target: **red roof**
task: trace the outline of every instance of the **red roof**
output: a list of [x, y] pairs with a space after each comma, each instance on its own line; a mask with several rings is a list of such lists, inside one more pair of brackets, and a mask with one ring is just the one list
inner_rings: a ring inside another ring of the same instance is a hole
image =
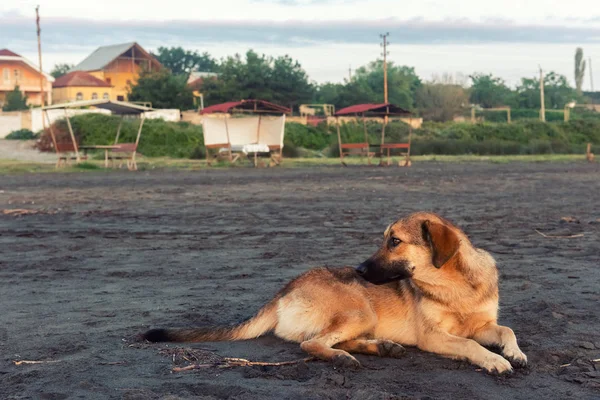
[[21, 57], [21, 56], [7, 49], [0, 49], [0, 56], [8, 56]]
[[239, 111], [270, 113], [285, 114], [291, 113], [291, 109], [272, 103], [262, 100], [249, 99], [251, 100], [245, 100], [223, 103], [207, 107], [200, 111], [200, 114], [221, 113], [225, 113]]
[[347, 115], [356, 114], [387, 115], [403, 115], [410, 114], [410, 111], [403, 109], [402, 108], [390, 103], [383, 103], [379, 104], [360, 104], [347, 107], [339, 110], [335, 114], [335, 116], [342, 116]]
[[68, 87], [111, 87], [111, 85], [104, 81], [100, 79], [95, 77], [88, 73], [83, 71], [72, 71], [56, 79], [56, 80], [53, 84], [53, 88]]

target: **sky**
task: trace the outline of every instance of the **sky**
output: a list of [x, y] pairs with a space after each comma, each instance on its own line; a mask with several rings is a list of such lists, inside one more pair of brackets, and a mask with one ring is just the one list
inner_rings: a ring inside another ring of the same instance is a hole
[[[352, 70], [381, 56], [380, 34], [389, 32], [389, 60], [397, 64], [415, 67], [417, 74], [427, 81], [436, 75], [450, 74], [467, 76], [475, 72], [488, 73], [504, 78], [511, 87], [518, 84], [521, 77], [532, 77], [538, 74], [538, 67], [563, 74], [573, 83], [573, 60], [576, 47], [582, 47], [586, 57], [597, 63], [593, 79], [600, 87], [600, 7], [590, 0], [502, 0], [425, 0], [417, 2], [382, 0], [200, 0], [140, 1], [106, 0], [96, 4], [79, 0], [5, 0], [0, 3], [0, 48], [8, 48], [36, 62], [35, 7], [40, 5], [44, 70], [49, 71], [55, 63], [79, 63], [98, 46], [135, 41], [151, 52], [160, 46], [180, 46], [191, 50], [206, 51], [218, 59], [251, 49], [261, 53], [276, 56], [288, 54], [299, 61], [315, 82], [342, 82]], [[590, 89], [589, 72], [584, 80], [584, 89]]]

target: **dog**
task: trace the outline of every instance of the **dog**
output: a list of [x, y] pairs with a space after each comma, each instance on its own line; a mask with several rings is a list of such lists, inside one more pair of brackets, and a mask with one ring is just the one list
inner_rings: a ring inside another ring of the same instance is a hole
[[[501, 374], [513, 372], [513, 367], [526, 367], [528, 357], [520, 350], [513, 329], [497, 324], [498, 306], [498, 274], [494, 260], [490, 254], [473, 246], [464, 232], [450, 222], [433, 213], [419, 212], [394, 222], [385, 231], [382, 245], [373, 255], [356, 268], [315, 268], [291, 281], [251, 319], [237, 326], [193, 329], [151, 329], [141, 336], [150, 342], [201, 342], [242, 340], [256, 338], [270, 331], [282, 339], [300, 343], [301, 349], [313, 356], [343, 367], [358, 368], [361, 363], [350, 353], [358, 353], [399, 358], [405, 351], [404, 346], [415, 346], [425, 351], [456, 359], [466, 360], [490, 373]], [[501, 356], [483, 346], [499, 346], [502, 350]]]

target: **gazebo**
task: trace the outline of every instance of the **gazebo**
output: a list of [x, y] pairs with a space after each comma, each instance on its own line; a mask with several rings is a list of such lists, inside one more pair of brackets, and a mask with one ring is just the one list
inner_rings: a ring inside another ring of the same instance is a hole
[[254, 165], [258, 167], [258, 153], [268, 153], [270, 157], [270, 166], [280, 165], [282, 158], [283, 143], [285, 127], [285, 116], [292, 111], [288, 108], [262, 100], [250, 99], [223, 103], [204, 108], [200, 113], [205, 116], [212, 114], [222, 114], [222, 118], [204, 117], [202, 122], [207, 162], [211, 166], [211, 157], [209, 153], [211, 149], [217, 149], [217, 154], [212, 157], [219, 159], [226, 159], [231, 163], [237, 161], [241, 154], [253, 155]]
[[[344, 161], [344, 157], [352, 154], [356, 154], [367, 157], [368, 163], [371, 166], [371, 159], [376, 153], [371, 151], [371, 147], [379, 148], [380, 161], [379, 166], [391, 165], [391, 151], [397, 149], [405, 149], [406, 151], [400, 154], [406, 158], [398, 163], [399, 166], [411, 166], [410, 150], [412, 131], [412, 119], [409, 123], [408, 143], [385, 143], [385, 133], [387, 122], [390, 117], [412, 117], [412, 112], [390, 103], [383, 103], [381, 104], [360, 104], [351, 106], [341, 109], [335, 113], [340, 156], [342, 165], [347, 166]], [[364, 142], [354, 143], [342, 143], [340, 128], [340, 117], [351, 117], [362, 118], [363, 122], [364, 136]], [[367, 118], [383, 118], [380, 144], [369, 144], [366, 122]], [[387, 161], [383, 163], [383, 157], [386, 152], [387, 156]]]
[[[98, 99], [99, 100], [78, 101], [59, 104], [44, 107], [42, 111], [48, 123], [51, 137], [58, 156], [57, 168], [64, 159], [65, 165], [69, 159], [75, 159], [77, 163], [88, 156], [81, 156], [79, 150], [98, 149], [104, 150], [105, 154], [105, 167], [108, 167], [109, 151], [116, 153], [129, 153], [128, 157], [113, 156], [112, 158], [126, 158], [128, 169], [133, 170], [137, 169], [135, 158], [145, 118], [144, 113], [155, 109], [128, 102]], [[122, 116], [117, 129], [114, 145], [101, 145], [79, 146], [75, 138], [67, 109], [74, 109], [83, 108], [85, 107], [91, 107], [108, 110], [113, 114]], [[69, 131], [71, 142], [63, 143], [58, 142], [51, 123], [48, 113], [49, 110], [60, 110], [63, 109]], [[140, 122], [135, 143], [118, 143], [119, 137], [121, 130], [123, 119], [127, 115], [140, 116]], [[68, 153], [75, 153], [75, 158], [66, 155]]]

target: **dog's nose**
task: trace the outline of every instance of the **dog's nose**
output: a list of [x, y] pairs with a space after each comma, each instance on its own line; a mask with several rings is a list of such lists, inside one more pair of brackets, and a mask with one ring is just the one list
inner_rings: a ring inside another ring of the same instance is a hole
[[367, 269], [367, 265], [365, 263], [361, 263], [357, 268], [356, 266], [356, 270], [359, 275], [364, 275], [366, 273]]

